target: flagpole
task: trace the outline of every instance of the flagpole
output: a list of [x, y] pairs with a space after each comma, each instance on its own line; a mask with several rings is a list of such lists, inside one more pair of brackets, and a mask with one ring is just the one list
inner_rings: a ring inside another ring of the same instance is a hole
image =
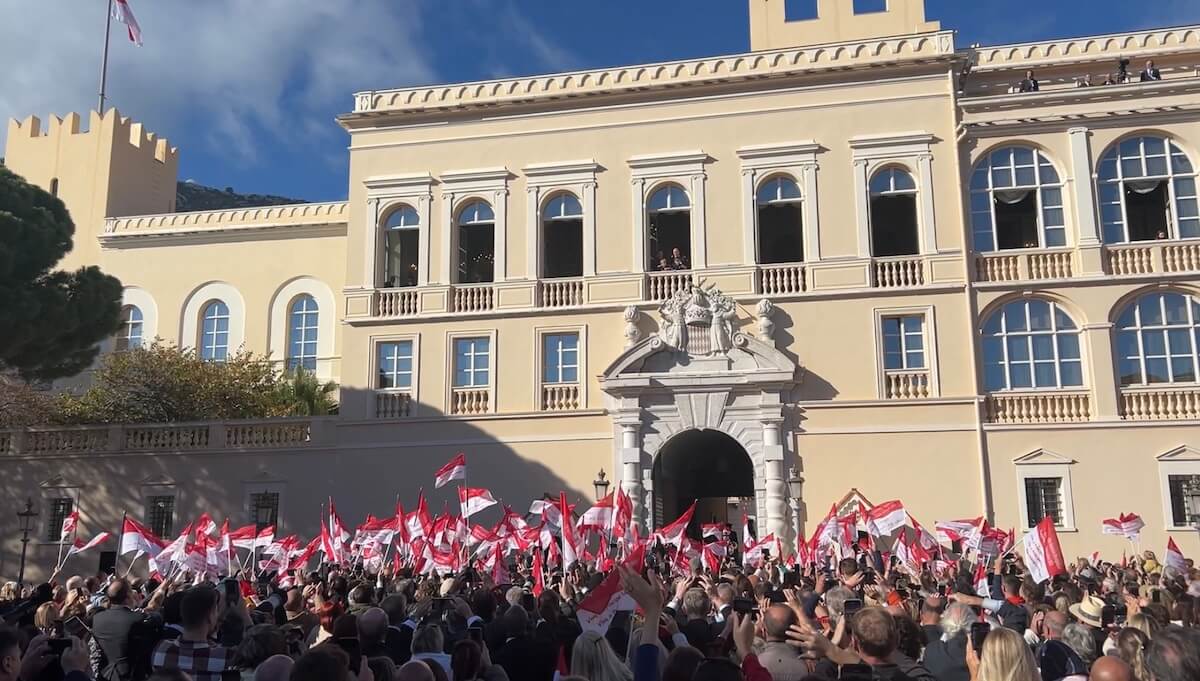
[[107, 69], [111, 28], [111, 22], [113, 7], [113, 0], [108, 0], [108, 6], [106, 16], [106, 24], [102, 62], [99, 97], [98, 112], [103, 115], [105, 107], [107, 76]]

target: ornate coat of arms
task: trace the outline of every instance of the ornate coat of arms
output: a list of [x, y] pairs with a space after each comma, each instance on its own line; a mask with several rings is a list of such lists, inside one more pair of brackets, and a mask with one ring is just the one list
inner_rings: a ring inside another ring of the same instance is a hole
[[659, 336], [666, 345], [694, 356], [707, 356], [725, 354], [733, 347], [734, 331], [732, 322], [736, 317], [736, 303], [714, 287], [704, 288], [693, 285], [688, 288], [677, 290], [672, 297], [662, 303], [659, 310], [662, 320]]

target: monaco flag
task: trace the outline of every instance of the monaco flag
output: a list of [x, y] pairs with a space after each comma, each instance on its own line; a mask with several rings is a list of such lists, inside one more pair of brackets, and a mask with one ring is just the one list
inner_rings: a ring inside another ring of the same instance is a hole
[[973, 579], [973, 583], [976, 595], [985, 598], [991, 598], [991, 594], [985, 562], [981, 560], [978, 564], [975, 571]]
[[869, 531], [875, 536], [889, 536], [896, 530], [905, 526], [907, 518], [907, 514], [900, 500], [892, 500], [875, 506], [866, 511], [866, 523]]
[[1121, 513], [1118, 518], [1104, 519], [1102, 526], [1102, 533], [1106, 535], [1113, 535], [1122, 536], [1134, 542], [1146, 524], [1137, 514], [1129, 514]]
[[558, 507], [561, 519], [562, 555], [564, 573], [577, 561], [578, 551], [574, 528], [571, 519], [571, 510], [564, 492], [560, 492], [559, 505]]
[[65, 539], [70, 535], [76, 531], [79, 517], [78, 511], [73, 511], [64, 518], [61, 528], [60, 540]]
[[89, 541], [85, 542], [80, 539], [76, 539], [73, 546], [67, 551], [67, 558], [73, 555], [92, 549], [108, 540], [111, 535], [109, 532], [102, 532]]
[[452, 480], [466, 480], [466, 463], [465, 454], [460, 453], [435, 473], [435, 489], [441, 488]]
[[492, 496], [488, 490], [483, 488], [477, 488], [459, 487], [459, 495], [462, 518], [468, 518], [475, 513], [483, 510], [496, 504], [497, 502]]
[[112, 7], [112, 17], [127, 27], [130, 41], [142, 47], [142, 35], [140, 27], [127, 1], [128, 0], [114, 0]]
[[[602, 635], [606, 633], [616, 613], [620, 610], [632, 610], [637, 606], [632, 598], [622, 589], [619, 572], [614, 570], [607, 575], [604, 580], [579, 603], [577, 614], [580, 625], [584, 631], [592, 631]], [[645, 545], [639, 544], [623, 564], [639, 574], [644, 569]]]
[[1185, 558], [1173, 538], [1169, 538], [1166, 552], [1164, 562], [1165, 567], [1178, 574], [1186, 575], [1188, 570]]
[[577, 528], [584, 530], [592, 529], [597, 530], [609, 530], [613, 522], [614, 504], [616, 491], [604, 497], [598, 501], [582, 515]]
[[1041, 583], [1066, 572], [1066, 565], [1063, 558], [1058, 537], [1051, 517], [1046, 515], [1038, 525], [1025, 535], [1024, 542], [1026, 557], [1026, 564], [1035, 583]]
[[122, 533], [119, 549], [119, 556], [133, 552], [145, 553], [151, 556], [156, 556], [168, 543], [159, 538], [149, 529], [130, 518], [126, 517], [123, 524]]

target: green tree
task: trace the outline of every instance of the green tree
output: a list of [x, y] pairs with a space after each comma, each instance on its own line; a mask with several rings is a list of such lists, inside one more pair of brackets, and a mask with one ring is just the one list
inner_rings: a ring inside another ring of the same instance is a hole
[[99, 342], [115, 333], [119, 326], [122, 285], [116, 278], [104, 274], [96, 267], [86, 267], [73, 272], [53, 271], [54, 267], [71, 248], [74, 226], [66, 209], [60, 200], [0, 166], [0, 371], [18, 372], [25, 379], [51, 379], [75, 375], [87, 367], [96, 357]]
[[323, 383], [312, 373], [298, 366], [294, 371], [284, 376], [279, 385], [277, 399], [279, 404], [289, 409], [288, 415], [299, 416], [323, 416], [337, 413], [338, 405], [334, 397], [338, 386], [331, 381]]

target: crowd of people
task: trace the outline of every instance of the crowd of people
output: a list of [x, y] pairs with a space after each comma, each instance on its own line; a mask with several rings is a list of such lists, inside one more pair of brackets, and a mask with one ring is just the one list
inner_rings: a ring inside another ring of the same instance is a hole
[[672, 249], [669, 257], [661, 251], [659, 251], [653, 264], [655, 271], [675, 271], [690, 270], [690, 265], [688, 259], [682, 252], [680, 248], [676, 247]]
[[[1012, 552], [979, 566], [951, 556], [936, 573], [932, 562], [914, 574], [895, 558], [869, 549], [856, 549], [856, 555], [793, 566], [769, 555], [752, 566], [742, 565], [732, 552], [716, 566], [694, 558], [682, 564], [662, 543], [637, 562], [615, 562], [600, 571], [586, 559], [542, 573], [537, 548], [514, 554], [504, 572], [466, 569], [454, 574], [417, 574], [408, 567], [369, 573], [360, 566], [323, 563], [319, 569], [204, 579], [182, 569], [167, 577], [57, 576], [22, 595], [10, 583], [0, 595], [0, 681], [156, 681], [250, 679], [257, 681], [555, 681], [832, 681], [836, 679], [895, 681], [1197, 681], [1200, 673], [1200, 574], [1189, 561], [1185, 571], [1165, 569], [1149, 553], [1129, 564], [1080, 559], [1049, 581], [1035, 584], [1021, 558]], [[603, 628], [581, 615], [582, 601], [616, 583], [636, 606], [621, 608]], [[494, 583], [493, 574], [504, 574], [508, 583]]]
[[[1123, 58], [1119, 63], [1117, 71], [1106, 75], [1102, 85], [1116, 85], [1134, 82], [1135, 78], [1128, 70], [1129, 60]], [[1022, 79], [1011, 90], [1022, 93], [1040, 92], [1040, 84], [1033, 70], [1027, 70]], [[1147, 60], [1144, 68], [1136, 77], [1136, 82], [1149, 82], [1162, 80], [1162, 73], [1153, 60]], [[1075, 87], [1089, 87], [1095, 85], [1091, 74], [1075, 79]]]

